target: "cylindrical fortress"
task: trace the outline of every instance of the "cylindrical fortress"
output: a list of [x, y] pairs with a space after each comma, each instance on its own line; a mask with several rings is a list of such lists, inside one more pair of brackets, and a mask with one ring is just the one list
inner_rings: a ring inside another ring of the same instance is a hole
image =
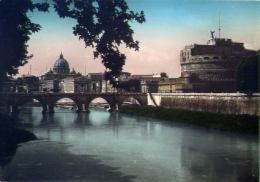
[[208, 41], [208, 45], [200, 45], [196, 44], [184, 47], [186, 48], [181, 51], [180, 55], [181, 73], [181, 77], [195, 77], [199, 78], [203, 80], [208, 79], [235, 79], [236, 69], [241, 62], [250, 54], [256, 51], [246, 50], [244, 47], [243, 43], [232, 42], [232, 39], [216, 39]]

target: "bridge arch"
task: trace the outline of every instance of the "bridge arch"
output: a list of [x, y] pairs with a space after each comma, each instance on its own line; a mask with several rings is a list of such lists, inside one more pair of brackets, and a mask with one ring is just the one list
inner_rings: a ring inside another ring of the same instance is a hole
[[[59, 100], [67, 98], [72, 100], [75, 104], [77, 108], [79, 103], [77, 99], [78, 98], [73, 97], [73, 95], [55, 94], [33, 94], [28, 98], [32, 98], [40, 102], [41, 105], [43, 109], [42, 108], [42, 113], [53, 113], [56, 104]], [[22, 99], [19, 104], [20, 105], [23, 101]]]
[[77, 108], [77, 111], [88, 111], [89, 103], [90, 105], [91, 101], [97, 98], [101, 98], [105, 100], [107, 100], [106, 101], [110, 107], [111, 111], [116, 110], [121, 108], [124, 101], [129, 98], [134, 98], [141, 106], [147, 104], [147, 94], [139, 93], [29, 93], [25, 94], [17, 93], [0, 93], [0, 98], [2, 102], [6, 105], [7, 111], [8, 112], [15, 112], [17, 111], [19, 106], [27, 99], [34, 99], [39, 101], [43, 108], [43, 113], [47, 112], [52, 113], [50, 112], [54, 112], [54, 108], [56, 104], [60, 99], [67, 98], [72, 100], [75, 104]]
[[136, 100], [137, 102], [138, 100], [139, 105], [142, 106], [146, 105], [146, 101], [145, 101], [141, 98], [137, 96], [125, 95], [127, 96], [121, 96], [120, 98], [119, 105], [119, 109], [122, 107], [125, 101], [132, 98]]
[[114, 105], [112, 100], [108, 98], [101, 95], [96, 95], [98, 96], [91, 96], [86, 104], [87, 104], [88, 109], [89, 107], [93, 100], [94, 101], [96, 99], [102, 99], [106, 101], [109, 106], [110, 109], [115, 107], [114, 106]]
[[78, 108], [78, 107], [77, 103], [73, 100], [67, 97], [63, 98], [62, 98], [56, 101], [56, 103], [54, 105], [57, 107], [71, 109], [77, 110]]
[[81, 109], [81, 104], [78, 100], [78, 99], [72, 96], [58, 96], [60, 97], [56, 97], [56, 98], [52, 100], [51, 105], [53, 107], [55, 107], [60, 100], [65, 99], [70, 99], [73, 103], [74, 101], [75, 107], [73, 105], [74, 110], [77, 110], [75, 111], [79, 110], [80, 107]]
[[132, 98], [136, 100], [136, 102], [137, 100], [140, 106], [141, 106], [145, 105], [142, 99], [139, 98], [134, 96], [125, 96], [127, 97], [123, 97], [121, 100], [122, 105], [126, 100], [127, 100]]
[[20, 109], [25, 103], [26, 105], [26, 101], [35, 100], [37, 100], [42, 108], [42, 112], [44, 109], [44, 103], [42, 99], [38, 97], [34, 97], [33, 96], [29, 97], [26, 97], [19, 100], [17, 104], [17, 109]]
[[27, 103], [25, 102], [31, 100], [36, 100], [42, 105], [43, 105], [42, 100], [37, 98], [31, 97], [29, 98], [25, 98], [21, 99], [18, 103], [18, 106], [21, 106]]

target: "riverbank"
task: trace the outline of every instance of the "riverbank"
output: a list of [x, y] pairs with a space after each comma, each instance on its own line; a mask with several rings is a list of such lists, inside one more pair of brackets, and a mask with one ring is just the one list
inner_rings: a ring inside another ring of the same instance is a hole
[[257, 135], [259, 134], [259, 127], [258, 116], [244, 115], [236, 115], [222, 114], [205, 112], [176, 109], [168, 109], [160, 107], [144, 106], [125, 106], [120, 109], [120, 113], [126, 113], [149, 117], [177, 122], [197, 125], [201, 126], [220, 130], [231, 131], [242, 132]]
[[18, 147], [18, 144], [21, 143], [37, 139], [35, 135], [32, 133], [26, 130], [19, 127], [18, 123], [16, 123], [12, 117], [8, 115], [0, 113], [0, 162], [0, 166], [3, 166], [9, 163], [14, 155]]

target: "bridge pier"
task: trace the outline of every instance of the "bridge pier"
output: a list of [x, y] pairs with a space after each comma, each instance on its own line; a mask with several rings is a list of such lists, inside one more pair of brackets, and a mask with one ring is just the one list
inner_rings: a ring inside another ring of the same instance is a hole
[[6, 108], [7, 113], [18, 113], [18, 109], [19, 110], [17, 105], [15, 104], [11, 104], [7, 105], [7, 110]]
[[83, 104], [80, 103], [78, 104], [77, 105], [76, 113], [82, 112], [83, 108]]
[[107, 111], [112, 112], [117, 112], [119, 109], [118, 105], [120, 104], [117, 103], [112, 104], [110, 105], [110, 109]]
[[43, 105], [43, 109], [42, 112], [43, 114], [48, 113], [54, 113], [54, 106], [53, 105], [45, 104], [47, 105]]
[[90, 112], [88, 105], [84, 104], [80, 103], [82, 104], [78, 104], [78, 107], [76, 111], [77, 113], [82, 112]]
[[83, 107], [82, 111], [85, 112], [90, 112], [89, 107], [90, 106], [86, 104], [82, 104], [82, 109]]
[[29, 93], [25, 94], [21, 93], [0, 93], [0, 101], [6, 105], [6, 111], [11, 113], [18, 112], [18, 107], [23, 104], [26, 100], [30, 100], [34, 99], [39, 101], [42, 106], [42, 113], [53, 113], [55, 104], [59, 100], [63, 98], [68, 98], [74, 101], [78, 107], [76, 112], [89, 112], [89, 106], [90, 102], [96, 98], [102, 98], [107, 101], [110, 106], [110, 111], [118, 111], [121, 107], [124, 101], [128, 98], [132, 97], [136, 99], [142, 105], [147, 105], [147, 94], [141, 93], [86, 93], [82, 94], [76, 93], [54, 93], [56, 94], [48, 93]]

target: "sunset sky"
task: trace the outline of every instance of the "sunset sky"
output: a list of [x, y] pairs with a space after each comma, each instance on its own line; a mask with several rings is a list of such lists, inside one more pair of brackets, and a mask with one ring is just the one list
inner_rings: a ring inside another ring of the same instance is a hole
[[[165, 71], [170, 77], [180, 77], [180, 72], [179, 55], [184, 46], [196, 43], [199, 44], [205, 44], [210, 38], [210, 31], [215, 31], [215, 36], [218, 37], [219, 21], [219, 15], [220, 13], [221, 38], [228, 38], [238, 42], [243, 42], [246, 49], [260, 49], [260, 2], [254, 1], [206, 1], [184, 0], [179, 1], [175, 0], [127, 0], [130, 9], [138, 12], [144, 10], [147, 22], [143, 24], [131, 23], [132, 28], [135, 32], [134, 39], [140, 41], [140, 48], [139, 52], [130, 49], [126, 49], [123, 45], [121, 50], [127, 55], [126, 64], [123, 71], [129, 72], [133, 74], [158, 74]], [[85, 74], [85, 66], [86, 68], [86, 73], [104, 72], [105, 68], [98, 59], [94, 60], [92, 48], [85, 48], [84, 42], [79, 40], [72, 32], [72, 28], [76, 22], [71, 19], [60, 19], [52, 9], [47, 13], [41, 13], [37, 11], [28, 14], [34, 23], [39, 23], [42, 27], [41, 31], [31, 36], [31, 40], [28, 43], [29, 47], [28, 52], [35, 55], [26, 66], [20, 68], [20, 75], [29, 73], [31, 64], [32, 74], [37, 76], [41, 75], [48, 70], [53, 67], [54, 62], [58, 59], [61, 52], [69, 63], [71, 69], [73, 68], [78, 72]]]

